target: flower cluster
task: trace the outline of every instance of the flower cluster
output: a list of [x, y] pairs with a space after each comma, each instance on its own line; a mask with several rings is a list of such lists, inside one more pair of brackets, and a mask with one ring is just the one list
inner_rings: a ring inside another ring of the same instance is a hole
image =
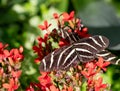
[[106, 66], [107, 66], [111, 63], [109, 62], [105, 62], [103, 58], [100, 57], [97, 62], [95, 59], [95, 61], [89, 62], [84, 65], [85, 66], [83, 70], [81, 72], [83, 76], [87, 79], [87, 90], [90, 91], [92, 90], [99, 91], [102, 89], [106, 88], [107, 86], [107, 84], [103, 84], [102, 81], [101, 73], [102, 75], [103, 71], [106, 71]]
[[[42, 30], [48, 32], [44, 35], [43, 39], [42, 37], [38, 37], [38, 46], [33, 46], [34, 53], [35, 51], [38, 55], [38, 58], [36, 58], [35, 62], [40, 62], [44, 57], [57, 48], [59, 48], [70, 43], [70, 41], [66, 41], [65, 39], [61, 37], [61, 33], [60, 30], [64, 30], [68, 29], [66, 30], [71, 33], [71, 32], [76, 34], [81, 38], [89, 37], [90, 35], [88, 33], [88, 29], [81, 24], [81, 20], [77, 18], [74, 17], [74, 12], [73, 10], [70, 14], [66, 13], [66, 12], [60, 15], [59, 15], [56, 13], [53, 14], [54, 19], [55, 19], [57, 24], [57, 28], [52, 29], [54, 30], [49, 30], [49, 27], [53, 25], [51, 24], [49, 24], [45, 19], [44, 24], [45, 25], [39, 25], [38, 27]], [[53, 46], [53, 43], [58, 43], [58, 46], [57, 47]]]
[[[80, 91], [80, 87], [81, 88], [83, 83], [83, 79], [86, 79], [87, 81], [87, 85], [86, 87], [87, 91], [102, 91], [104, 90], [109, 86], [101, 81], [103, 80], [101, 76], [102, 72], [105, 71], [106, 71], [106, 67], [110, 64], [109, 62], [105, 62], [103, 58], [102, 59], [101, 57], [96, 60], [90, 61], [92, 62], [82, 63], [82, 67], [81, 65], [70, 67], [70, 69], [66, 71], [52, 71], [48, 73], [46, 72], [42, 73], [41, 71], [41, 76], [37, 79], [39, 79], [39, 83], [31, 83], [29, 87], [28, 86], [27, 91], [35, 91], [35, 89], [45, 91]], [[77, 18], [75, 18], [74, 13], [74, 11], [73, 11], [69, 14], [65, 12], [60, 15], [59, 15], [56, 13], [53, 14], [53, 16], [55, 20], [57, 23], [57, 28], [52, 29], [54, 30], [49, 30], [49, 27], [53, 26], [51, 25], [53, 24], [49, 24], [45, 19], [44, 24], [45, 25], [39, 25], [38, 27], [42, 30], [46, 31], [47, 32], [42, 39], [42, 37], [39, 37], [38, 40], [38, 46], [34, 46], [33, 49], [38, 55], [38, 58], [35, 59], [35, 62], [39, 62], [47, 55], [51, 52], [58, 48], [62, 47], [62, 46], [70, 44], [70, 42], [69, 40], [65, 40], [62, 36], [60, 30], [67, 31], [69, 32], [67, 33], [73, 33], [80, 37], [81, 38], [89, 37], [88, 30], [81, 22], [81, 20]], [[54, 48], [53, 43], [57, 43], [58, 45], [56, 48], [55, 46]]]
[[2, 91], [6, 89], [8, 90], [6, 91], [13, 91], [17, 89], [18, 89], [18, 88], [20, 84], [19, 85], [19, 80], [18, 80], [20, 76], [22, 71], [20, 70], [21, 62], [23, 59], [23, 53], [22, 55], [23, 51], [23, 47], [18, 48], [20, 49], [15, 48], [10, 50], [10, 51], [5, 48], [9, 45], [5, 44], [7, 45], [3, 45], [0, 41], [0, 90], [2, 90]]

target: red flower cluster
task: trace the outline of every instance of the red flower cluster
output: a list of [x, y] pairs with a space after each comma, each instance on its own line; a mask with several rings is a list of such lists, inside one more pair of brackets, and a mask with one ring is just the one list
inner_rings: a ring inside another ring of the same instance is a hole
[[[47, 55], [49, 52], [50, 51], [45, 49], [49, 48], [51, 47], [47, 44], [47, 40], [50, 38], [48, 38], [48, 34], [47, 34], [43, 37], [45, 38], [40, 37], [38, 38], [39, 44], [38, 46], [33, 46], [33, 51], [34, 49], [35, 53], [36, 51], [39, 57], [35, 59], [35, 61], [36, 63], [43, 59], [43, 57]], [[44, 45], [44, 46], [41, 45], [45, 44]]]
[[96, 91], [101, 91], [99, 90], [103, 89], [107, 87], [107, 84], [103, 84], [102, 81], [102, 77], [99, 75], [97, 74], [100, 74], [102, 70], [105, 71], [106, 71], [106, 67], [111, 63], [109, 62], [105, 62], [103, 58], [99, 57], [98, 61], [94, 61], [86, 63], [85, 66], [85, 67], [81, 72], [85, 77], [86, 78], [88, 82], [87, 83], [88, 89], [87, 87], [88, 91], [91, 89], [94, 89]]
[[18, 89], [19, 85], [19, 80], [18, 80], [20, 76], [22, 71], [20, 70], [19, 69], [21, 65], [20, 66], [21, 60], [23, 60], [23, 56], [22, 51], [23, 53], [23, 47], [21, 47], [18, 49], [15, 48], [10, 50], [9, 52], [7, 49], [4, 49], [9, 45], [3, 45], [1, 42], [0, 44], [0, 84], [1, 82], [0, 86], [0, 90], [3, 89], [7, 89], [7, 91], [13, 91], [17, 89]]
[[[28, 89], [27, 87], [27, 91], [35, 91], [35, 88], [39, 89], [37, 90], [48, 91], [79, 91], [82, 83], [83, 82], [82, 79], [83, 75], [87, 80], [87, 91], [99, 91], [103, 89], [107, 88], [107, 84], [103, 84], [102, 81], [102, 77], [98, 74], [101, 74], [102, 71], [106, 71], [106, 67], [111, 63], [107, 62], [104, 62], [104, 59], [100, 58], [98, 58], [98, 61], [94, 60], [90, 62], [86, 63], [81, 66], [79, 65], [71, 68], [67, 71], [61, 71], [63, 72], [57, 71], [59, 72], [53, 72], [55, 71], [48, 73], [45, 72], [40, 74], [42, 75], [37, 79], [39, 79], [39, 83], [31, 83], [29, 87]], [[60, 30], [67, 31], [69, 32], [67, 33], [75, 33], [81, 38], [89, 37], [90, 36], [88, 33], [88, 29], [81, 24], [81, 20], [77, 18], [74, 17], [74, 12], [73, 10], [70, 14], [66, 13], [66, 12], [60, 15], [59, 15], [56, 13], [53, 14], [54, 19], [56, 20], [57, 24], [58, 27], [51, 30], [47, 29], [53, 24], [48, 24], [48, 22], [46, 21], [44, 21], [44, 25], [39, 25], [39, 28], [42, 30], [46, 30], [47, 32], [42, 39], [42, 37], [39, 37], [38, 40], [38, 46], [34, 46], [33, 49], [38, 55], [38, 58], [34, 61], [36, 62], [40, 62], [44, 57], [57, 48], [70, 44], [70, 41], [68, 41], [62, 38], [62, 36]], [[55, 48], [54, 46], [51, 45], [54, 43], [54, 42], [59, 44], [57, 45], [60, 46]], [[62, 84], [62, 88], [61, 86]]]
[[43, 72], [42, 71], [41, 76], [38, 77], [39, 83], [35, 84], [37, 83], [31, 83], [30, 86], [25, 90], [28, 91], [36, 91], [35, 88], [36, 87], [38, 91], [73, 91], [73, 88], [71, 87], [66, 87], [66, 86], [61, 90], [55, 86], [52, 82], [52, 80], [50, 76], [49, 77], [49, 73]]
[[[33, 46], [34, 53], [35, 51], [38, 55], [38, 58], [35, 59], [35, 62], [38, 63], [42, 60], [44, 56], [45, 56], [51, 52], [56, 49], [56, 47], [55, 49], [52, 45], [53, 42], [58, 43], [59, 47], [61, 47], [65, 45], [67, 45], [70, 43], [61, 37], [61, 33], [59, 31], [65, 27], [70, 26], [68, 27], [72, 27], [67, 30], [70, 32], [74, 32], [78, 34], [81, 38], [86, 37], [90, 36], [89, 35], [87, 32], [87, 28], [85, 27], [84, 26], [81, 30], [81, 26], [83, 26], [80, 21], [79, 19], [74, 17], [74, 12], [73, 10], [70, 14], [66, 13], [66, 12], [60, 15], [59, 15], [56, 13], [53, 14], [54, 19], [57, 21], [58, 28], [55, 28], [52, 30], [47, 29], [51, 26], [52, 26], [52, 24], [48, 24], [48, 23], [45, 19], [44, 24], [45, 25], [39, 25], [38, 27], [42, 30], [46, 30], [47, 33], [45, 34], [43, 38], [41, 37], [38, 38], [38, 46]], [[67, 26], [66, 24], [67, 22]]]

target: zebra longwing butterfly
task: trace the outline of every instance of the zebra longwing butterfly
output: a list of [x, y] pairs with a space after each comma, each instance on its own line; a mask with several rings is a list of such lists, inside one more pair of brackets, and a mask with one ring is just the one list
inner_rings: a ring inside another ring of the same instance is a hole
[[[117, 64], [120, 60], [120, 59], [116, 60], [115, 61], [116, 57], [116, 56], [110, 52], [104, 49], [107, 48], [109, 44], [109, 40], [105, 37], [100, 35], [98, 35], [91, 37], [81, 39], [79, 35], [73, 31], [72, 32], [68, 32], [69, 28], [70, 27], [65, 27], [63, 30], [61, 27], [60, 31], [61, 33], [61, 37], [70, 42], [70, 45], [67, 45], [60, 48], [56, 50], [44, 57], [40, 64], [40, 71], [47, 71], [47, 72], [55, 70], [63, 70], [67, 69], [71, 66], [75, 64], [78, 64], [79, 62], [83, 62], [83, 63], [91, 61], [94, 59], [99, 57], [100, 56], [104, 58], [104, 60], [109, 61], [112, 63]], [[83, 26], [82, 25], [80, 31], [85, 27]]]
[[106, 48], [107, 48], [109, 44], [109, 40], [105, 37], [103, 36], [97, 35], [92, 37], [91, 37], [78, 40], [79, 41], [72, 43], [74, 44], [67, 45], [60, 48], [47, 55], [48, 56], [44, 57], [40, 65], [40, 71], [46, 71], [59, 70], [59, 69], [63, 70], [68, 68], [73, 65], [73, 64], [77, 62], [77, 63], [80, 62], [86, 62], [91, 61], [96, 58], [96, 57], [100, 55], [101, 54], [97, 54], [101, 52]]

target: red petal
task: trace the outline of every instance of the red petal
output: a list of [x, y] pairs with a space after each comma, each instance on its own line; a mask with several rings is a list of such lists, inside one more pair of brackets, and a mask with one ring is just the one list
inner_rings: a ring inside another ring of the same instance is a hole
[[4, 52], [4, 56], [7, 57], [10, 55], [9, 51], [7, 50], [2, 51]]
[[47, 28], [43, 25], [39, 25], [38, 27], [42, 30], [45, 30]]
[[4, 83], [3, 86], [3, 87], [8, 89], [9, 87], [10, 89], [10, 85], [8, 83]]
[[17, 71], [12, 71], [13, 78], [14, 77], [19, 78], [22, 72], [21, 70]]
[[99, 59], [97, 63], [96, 62], [97, 66], [102, 67], [103, 63], [103, 58], [101, 57], [99, 57]]
[[54, 13], [53, 16], [56, 20], [57, 19], [59, 18], [59, 15], [56, 13]]
[[101, 88], [106, 88], [107, 86], [107, 84], [103, 84], [102, 83]]
[[70, 17], [73, 18], [74, 16], [74, 11], [70, 12]]
[[44, 26], [47, 28], [48, 27], [48, 23], [46, 19], [44, 22]]
[[70, 85], [70, 87], [68, 87], [68, 91], [73, 91], [73, 89]]
[[106, 62], [102, 65], [105, 67], [109, 65], [110, 63], [111, 62]]
[[88, 27], [87, 29], [86, 27], [82, 29], [83, 32], [87, 32], [88, 31]]
[[0, 49], [3, 48], [3, 43], [0, 42]]
[[57, 89], [53, 84], [51, 87], [50, 85], [50, 91], [59, 91], [58, 87]]
[[69, 17], [68, 13], [64, 12], [66, 13], [63, 13], [63, 15], [64, 19], [62, 20], [68, 20], [70, 16]]

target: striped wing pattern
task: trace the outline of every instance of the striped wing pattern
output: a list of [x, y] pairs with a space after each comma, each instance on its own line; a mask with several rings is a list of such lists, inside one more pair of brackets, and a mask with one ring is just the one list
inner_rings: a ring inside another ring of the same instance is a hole
[[[73, 32], [74, 30], [67, 26], [60, 29], [61, 35], [61, 37], [65, 39], [71, 43], [76, 42], [80, 39], [81, 39], [79, 35], [77, 33]], [[80, 27], [79, 26], [79, 31], [83, 31], [81, 30], [85, 27], [82, 23]], [[67, 31], [70, 30], [71, 30], [71, 32]]]
[[[80, 39], [79, 35], [77, 33], [73, 32], [68, 32], [69, 28], [70, 27], [66, 27], [60, 30], [61, 34], [61, 36], [64, 40], [65, 39], [71, 43], [76, 42]], [[63, 30], [64, 30], [64, 31], [63, 32]]]
[[[40, 67], [40, 71], [46, 71], [59, 70], [63, 70], [68, 68], [73, 65], [78, 63], [79, 62], [86, 62], [90, 61], [94, 59], [98, 56], [100, 56], [105, 48], [108, 47], [109, 43], [109, 41], [106, 37], [98, 35], [91, 37], [82, 39], [77, 41], [70, 45], [64, 46], [56, 50], [49, 54], [45, 57], [43, 59], [41, 62]], [[107, 57], [107, 54], [106, 55]], [[104, 56], [105, 58], [105, 55]]]
[[95, 54], [99, 57], [102, 57], [105, 61], [109, 61], [113, 64], [117, 64], [115, 65], [119, 64], [120, 60], [120, 59], [116, 59], [118, 58], [113, 54], [110, 52], [106, 50], [105, 50], [101, 51], [102, 52]]
[[[113, 54], [110, 52], [106, 50], [102, 50], [100, 53], [96, 54], [97, 56], [102, 57], [107, 61], [109, 61], [113, 64], [120, 64], [120, 59], [116, 59], [118, 58]], [[76, 33], [72, 32], [68, 32], [69, 27], [68, 29], [68, 27], [64, 27], [66, 28], [62, 30], [66, 30], [64, 31], [61, 30], [62, 38], [67, 39], [65, 40], [72, 42], [70, 43], [78, 42], [76, 41], [80, 40], [80, 35], [79, 37]], [[81, 32], [84, 27], [83, 23], [80, 27], [80, 30]], [[95, 42], [95, 41], [94, 40], [94, 42]], [[85, 42], [85, 44], [86, 44], [86, 43]], [[94, 45], [94, 44], [93, 43], [93, 45]]]

